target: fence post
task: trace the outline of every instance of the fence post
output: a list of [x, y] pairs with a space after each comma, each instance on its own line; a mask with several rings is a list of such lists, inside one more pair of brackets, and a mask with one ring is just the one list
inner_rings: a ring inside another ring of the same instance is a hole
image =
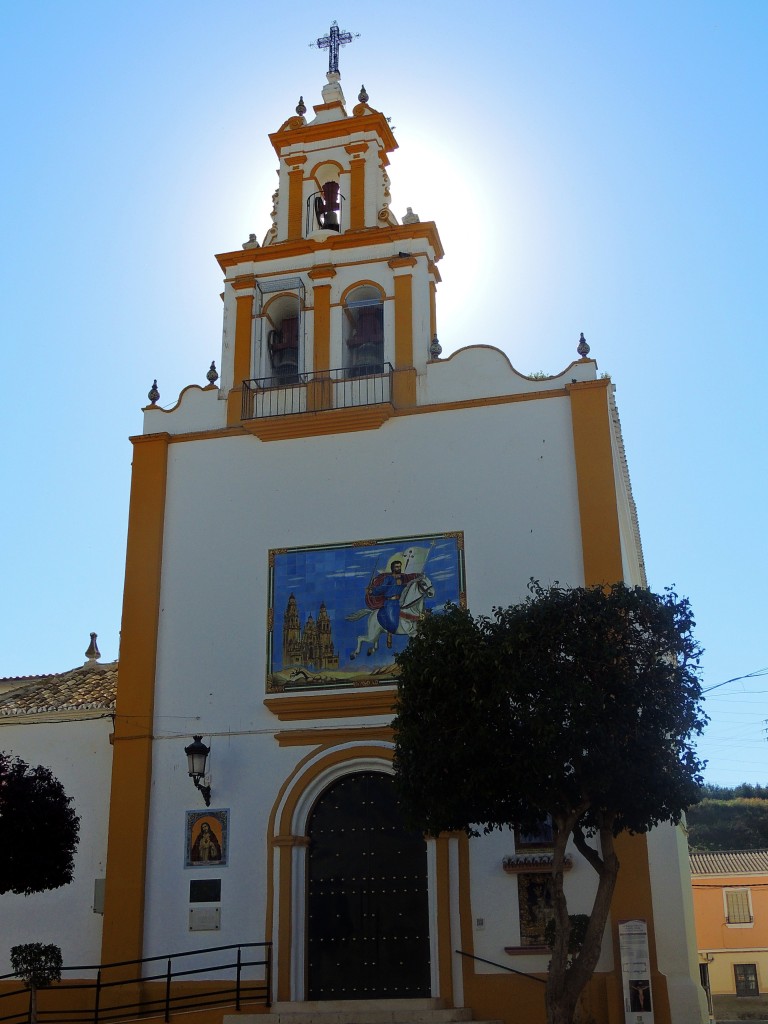
[[170, 957], [167, 961], [166, 988], [165, 995], [165, 1008], [164, 1019], [167, 1024], [170, 1020], [170, 1002], [171, 980], [171, 960]]
[[240, 1012], [241, 1006], [241, 965], [241, 947], [238, 945], [237, 954], [236, 977], [236, 1011]]
[[97, 972], [95, 991], [94, 1019], [94, 1024], [98, 1024], [100, 1003], [101, 981], [101, 968], [99, 968]]

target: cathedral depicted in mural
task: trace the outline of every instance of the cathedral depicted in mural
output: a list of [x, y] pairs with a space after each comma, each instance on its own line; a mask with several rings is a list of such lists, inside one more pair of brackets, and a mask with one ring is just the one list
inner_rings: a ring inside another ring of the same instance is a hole
[[425, 616], [441, 610], [448, 603], [465, 605], [463, 533], [348, 543], [340, 545], [275, 550], [270, 552], [270, 597], [267, 684], [268, 692], [332, 686], [360, 686], [392, 681], [396, 674], [395, 655], [403, 649]]
[[325, 603], [321, 601], [316, 622], [310, 612], [303, 628], [295, 595], [291, 592], [283, 619], [282, 660], [283, 667], [287, 668], [311, 665], [319, 671], [339, 668], [339, 658], [334, 649], [332, 634], [332, 625]]

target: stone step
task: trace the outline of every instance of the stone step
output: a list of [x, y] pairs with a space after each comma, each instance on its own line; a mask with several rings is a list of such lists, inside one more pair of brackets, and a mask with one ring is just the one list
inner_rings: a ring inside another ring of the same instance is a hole
[[[307, 1024], [461, 1024], [472, 1021], [472, 1010], [468, 1008], [446, 1008], [440, 999], [378, 999], [374, 1000], [339, 1000], [296, 1002], [278, 1002], [273, 1005], [267, 1018], [262, 1014], [224, 1015], [223, 1024]], [[477, 1024], [504, 1024], [500, 1021], [487, 1022], [477, 1022]]]

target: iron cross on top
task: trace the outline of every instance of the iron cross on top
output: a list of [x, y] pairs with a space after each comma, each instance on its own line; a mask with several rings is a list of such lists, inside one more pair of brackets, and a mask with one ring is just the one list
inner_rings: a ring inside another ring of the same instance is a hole
[[334, 72], [339, 74], [339, 54], [340, 46], [345, 45], [354, 39], [359, 37], [359, 33], [353, 34], [347, 31], [340, 30], [335, 19], [332, 23], [329, 34], [318, 39], [309, 45], [318, 47], [317, 48], [329, 50], [329, 73]]

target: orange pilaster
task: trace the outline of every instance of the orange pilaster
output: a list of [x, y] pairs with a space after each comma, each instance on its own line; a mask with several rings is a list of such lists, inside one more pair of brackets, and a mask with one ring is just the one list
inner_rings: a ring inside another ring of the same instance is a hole
[[600, 380], [573, 384], [566, 387], [570, 395], [584, 566], [584, 582], [586, 586], [616, 582], [623, 579], [623, 573], [615, 479], [614, 475], [608, 395], [609, 381]]
[[244, 380], [251, 379], [251, 355], [253, 312], [253, 293], [249, 290], [248, 294], [239, 294], [236, 298], [236, 309], [233, 386], [228, 397], [228, 425], [238, 423], [241, 419], [242, 385]]
[[[613, 462], [609, 397], [610, 380], [599, 380], [572, 384], [566, 387], [570, 396], [584, 567], [585, 586], [608, 584], [621, 581], [623, 576], [616, 483]], [[615, 961], [614, 975], [606, 981], [609, 1021], [623, 1024], [621, 967], [618, 937], [618, 922], [627, 919], [644, 919], [647, 923], [656, 1024], [670, 1024], [670, 1012], [666, 980], [658, 971], [655, 942], [652, 897], [647, 843], [645, 835], [622, 834], [616, 840], [616, 848], [621, 866], [611, 908]]]
[[102, 951], [102, 962], [129, 960], [142, 957], [146, 866], [151, 779], [154, 695], [162, 560], [167, 461], [169, 434], [158, 434], [135, 438], [127, 545], [111, 791]]
[[[410, 273], [395, 275], [394, 280], [395, 324], [395, 369], [401, 369], [413, 366], [413, 312], [412, 277]], [[389, 261], [389, 266], [394, 269], [403, 266], [415, 266], [416, 261], [413, 257], [395, 258]]]
[[288, 208], [288, 239], [302, 238], [303, 177], [303, 169], [299, 167], [291, 170], [288, 175], [289, 181]]
[[350, 230], [359, 230], [365, 228], [365, 162], [362, 158], [352, 159], [350, 166]]
[[314, 372], [330, 370], [330, 356], [331, 286], [327, 284], [315, 284], [313, 289], [314, 303]]

